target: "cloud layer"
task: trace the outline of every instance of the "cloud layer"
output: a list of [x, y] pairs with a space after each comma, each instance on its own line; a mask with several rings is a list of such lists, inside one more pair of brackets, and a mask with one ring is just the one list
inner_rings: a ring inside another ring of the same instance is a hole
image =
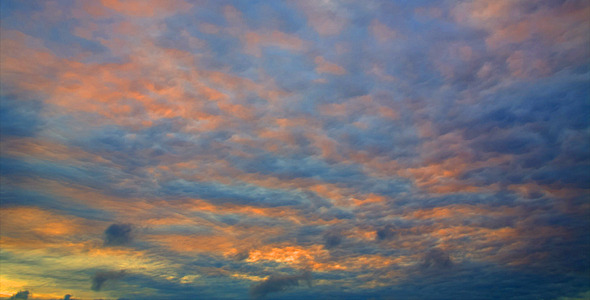
[[590, 185], [590, 5], [585, 1], [524, 0], [520, 1], [245, 1], [121, 0], [24, 2], [9, 0], [0, 2], [0, 137], [1, 297], [99, 299], [244, 299], [262, 297], [273, 299], [414, 299], [551, 299], [583, 297], [590, 291], [589, 193]]

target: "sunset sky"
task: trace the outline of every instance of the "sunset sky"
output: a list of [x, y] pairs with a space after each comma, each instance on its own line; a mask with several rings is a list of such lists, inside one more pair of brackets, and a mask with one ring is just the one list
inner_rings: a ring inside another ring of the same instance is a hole
[[534, 299], [590, 299], [590, 1], [581, 0], [497, 0], [391, 1], [369, 0], [218, 1], [144, 0], [30, 1], [0, 0], [0, 135], [0, 299]]

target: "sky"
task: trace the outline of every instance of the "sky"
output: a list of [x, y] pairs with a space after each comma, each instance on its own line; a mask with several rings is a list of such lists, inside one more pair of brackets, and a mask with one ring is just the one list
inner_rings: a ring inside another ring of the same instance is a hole
[[0, 299], [590, 299], [590, 2], [582, 0], [443, 0], [387, 1], [375, 0], [217, 1], [147, 0], [27, 1], [0, 0]]

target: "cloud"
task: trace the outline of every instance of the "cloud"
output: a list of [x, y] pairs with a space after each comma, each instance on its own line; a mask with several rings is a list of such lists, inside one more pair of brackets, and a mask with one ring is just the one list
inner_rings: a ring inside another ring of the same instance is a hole
[[271, 32], [264, 32], [260, 33], [256, 32], [248, 32], [243, 36], [244, 46], [244, 52], [251, 55], [259, 57], [262, 55], [262, 51], [264, 47], [277, 47], [288, 50], [295, 51], [301, 51], [305, 50], [307, 46], [306, 42], [297, 37], [276, 30]]
[[342, 75], [346, 74], [346, 70], [342, 67], [334, 63], [327, 61], [321, 56], [317, 56], [314, 60], [314, 61], [317, 65], [316, 71], [319, 73], [326, 73], [338, 75]]
[[333, 248], [339, 246], [342, 242], [343, 238], [341, 234], [336, 232], [329, 232], [331, 233], [327, 233], [323, 236], [324, 242], [324, 244], [327, 249]]
[[74, 300], [70, 294], [67, 294], [65, 295], [63, 300]]
[[133, 226], [130, 224], [112, 224], [105, 230], [104, 235], [105, 235], [104, 242], [104, 246], [119, 246], [126, 245], [132, 242], [133, 238]]
[[338, 35], [344, 28], [347, 24], [348, 11], [342, 8], [337, 1], [333, 1], [329, 0], [325, 1], [315, 1], [306, 0], [302, 1], [296, 1], [297, 5], [301, 8], [306, 15], [310, 26], [319, 34], [323, 36]]
[[388, 42], [398, 37], [398, 33], [393, 29], [390, 28], [386, 25], [382, 23], [377, 20], [373, 20], [370, 27], [372, 33], [375, 37], [380, 43]]
[[125, 276], [126, 274], [125, 270], [120, 270], [122, 271], [100, 271], [96, 273], [95, 274], [92, 278], [92, 282], [91, 289], [95, 291], [99, 291], [107, 281], [110, 281], [119, 279]]
[[378, 240], [386, 240], [395, 238], [399, 233], [395, 225], [386, 225], [376, 231], [376, 236]]
[[442, 250], [438, 248], [435, 248], [424, 254], [420, 268], [423, 270], [444, 270], [448, 269], [452, 267], [454, 263], [453, 262], [447, 253]]
[[33, 136], [42, 128], [43, 122], [40, 113], [42, 109], [42, 102], [31, 100], [24, 100], [13, 99], [10, 97], [0, 97], [0, 133], [3, 137], [14, 136]]
[[[204, 1], [192, 6], [181, 1], [99, 0], [95, 1], [49, 1], [25, 5], [22, 1], [2, 1], [0, 132], [0, 169], [3, 225], [0, 234], [3, 243], [9, 292], [35, 285], [35, 294], [80, 295], [89, 292], [72, 289], [80, 272], [88, 272], [98, 290], [121, 277], [120, 272], [93, 273], [97, 270], [138, 270], [123, 279], [134, 289], [131, 295], [123, 289], [109, 291], [109, 296], [129, 298], [187, 298], [198, 291], [204, 299], [244, 297], [253, 281], [252, 293], [264, 298], [287, 289], [291, 298], [379, 298], [388, 293], [404, 298], [433, 298], [442, 289], [461, 299], [494, 293], [501, 300], [512, 289], [516, 298], [548, 298], [578, 294], [589, 263], [587, 241], [590, 156], [589, 80], [587, 4], [582, 1], [364, 1], [321, 0], [240, 2]], [[293, 288], [305, 282], [299, 270], [312, 270], [322, 289]], [[517, 270], [538, 270], [539, 280], [523, 277], [508, 283]], [[467, 297], [481, 283], [472, 275], [480, 272], [489, 284]], [[48, 287], [45, 273], [64, 274]], [[103, 237], [103, 247], [93, 247], [95, 237]], [[139, 237], [138, 223], [151, 229]], [[463, 269], [470, 265], [482, 266], [470, 273]], [[270, 270], [280, 274], [264, 279]]]
[[312, 272], [306, 271], [298, 275], [273, 275], [268, 278], [262, 282], [252, 286], [250, 290], [250, 294], [252, 297], [259, 298], [265, 297], [267, 294], [272, 293], [282, 292], [292, 287], [299, 286], [301, 281], [305, 282], [310, 287], [312, 278], [311, 273]]
[[23, 291], [20, 291], [9, 298], [11, 300], [25, 300], [29, 298], [30, 292], [27, 290]]
[[242, 261], [248, 258], [250, 254], [249, 250], [245, 250], [240, 252], [239, 252], [234, 255], [233, 258], [237, 261]]
[[190, 3], [180, 0], [162, 0], [156, 1], [146, 0], [148, 1], [140, 0], [128, 0], [124, 1], [118, 0], [102, 0], [102, 4], [107, 8], [118, 12], [119, 13], [131, 16], [144, 17], [162, 17], [171, 15], [179, 11], [188, 11], [191, 7]]

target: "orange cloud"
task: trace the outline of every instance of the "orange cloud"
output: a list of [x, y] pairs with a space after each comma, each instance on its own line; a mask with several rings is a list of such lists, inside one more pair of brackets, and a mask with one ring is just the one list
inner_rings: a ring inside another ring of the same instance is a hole
[[585, 44], [589, 41], [587, 33], [590, 29], [590, 25], [587, 21], [587, 17], [590, 12], [590, 6], [583, 2], [567, 2], [556, 7], [542, 6], [532, 12], [526, 11], [519, 7], [518, 2], [506, 0], [492, 1], [479, 0], [458, 4], [453, 11], [454, 18], [460, 23], [488, 30], [490, 34], [485, 43], [494, 50], [512, 43], [520, 43], [526, 40], [537, 36], [548, 42], [555, 44], [563, 44], [562, 49]]
[[[229, 24], [229, 26], [223, 29], [223, 33], [231, 35], [240, 39], [245, 53], [258, 57], [262, 56], [262, 49], [265, 47], [276, 47], [287, 50], [294, 51], [302, 51], [308, 49], [308, 42], [301, 39], [296, 36], [288, 34], [284, 32], [276, 30], [247, 30], [248, 27], [243, 20], [241, 12], [233, 6], [227, 4], [223, 9], [223, 13], [225, 18]], [[217, 30], [210, 28], [204, 28], [204, 30], [212, 32]]]
[[316, 72], [321, 73], [328, 73], [338, 75], [343, 75], [347, 73], [345, 69], [342, 67], [336, 64], [326, 61], [322, 56], [319, 56], [315, 57], [314, 61], [317, 65], [316, 70]]
[[[37, 92], [50, 103], [61, 107], [66, 112], [74, 113], [78, 111], [96, 113], [116, 124], [135, 127], [150, 126], [153, 120], [178, 117], [192, 121], [187, 129], [189, 132], [213, 130], [223, 126], [229, 127], [238, 126], [240, 120], [253, 120], [256, 112], [250, 107], [240, 103], [246, 96], [255, 93], [270, 102], [275, 102], [286, 94], [273, 86], [273, 80], [265, 80], [263, 84], [256, 83], [251, 80], [217, 71], [209, 71], [184, 67], [194, 63], [195, 57], [192, 53], [175, 49], [161, 49], [147, 38], [137, 45], [127, 45], [116, 39], [103, 40], [103, 44], [115, 50], [125, 49], [134, 53], [124, 63], [86, 64], [71, 60], [59, 58], [43, 47], [42, 42], [18, 32], [8, 32], [3, 38], [2, 49], [3, 81], [11, 83], [11, 88], [18, 88], [20, 92]], [[288, 48], [300, 49], [304, 42], [279, 32], [274, 32], [260, 40], [261, 45], [280, 44]], [[144, 29], [128, 22], [124, 28], [126, 35], [136, 34]], [[209, 101], [217, 103], [220, 114], [206, 112], [205, 107]], [[202, 41], [188, 41], [196, 47], [202, 47]], [[29, 47], [35, 43], [38, 47]], [[152, 53], [159, 53], [156, 58]], [[23, 81], [21, 77], [29, 78]]]
[[321, 1], [305, 0], [303, 1], [297, 1], [296, 4], [306, 14], [309, 23], [317, 33], [323, 36], [338, 35], [344, 28], [348, 22], [343, 10], [338, 6], [337, 2], [331, 1]]
[[353, 198], [353, 202], [358, 206], [359, 205], [364, 205], [374, 203], [385, 203], [387, 200], [387, 198], [383, 196], [378, 195], [371, 193], [362, 198], [359, 199]]
[[221, 255], [225, 252], [232, 248], [233, 244], [231, 240], [228, 237], [220, 235], [190, 235], [192, 236], [169, 234], [171, 235], [154, 235], [149, 237], [148, 241], [154, 242], [162, 245], [173, 251], [181, 253], [201, 253], [208, 252], [208, 253]]
[[371, 22], [370, 29], [372, 33], [379, 42], [382, 43], [395, 39], [398, 37], [398, 33], [393, 29], [382, 23], [378, 20], [376, 19]]
[[299, 268], [310, 269], [316, 271], [321, 271], [342, 270], [346, 268], [337, 263], [329, 262], [329, 252], [320, 245], [314, 245], [309, 247], [289, 246], [278, 247], [274, 246], [266, 246], [260, 249], [250, 251], [248, 259], [245, 261], [253, 263], [265, 261], [272, 261], [289, 265]]
[[208, 34], [217, 34], [222, 29], [217, 26], [209, 23], [201, 23], [199, 26], [200, 31], [201, 31]]
[[[103, 6], [123, 14], [131, 16], [144, 17], [168, 16], [177, 12], [185, 11], [191, 8], [191, 4], [182, 0], [100, 0]], [[105, 13], [93, 9], [91, 12], [95, 15], [101, 16]]]
[[52, 212], [35, 207], [18, 207], [5, 207], [0, 209], [0, 214], [2, 221], [1, 231], [3, 236], [7, 234], [28, 238], [36, 236], [43, 237], [69, 238], [74, 235], [86, 233], [90, 229], [86, 220], [71, 216], [60, 215]]
[[40, 159], [50, 161], [59, 161], [71, 163], [84, 161], [89, 162], [104, 164], [108, 165], [110, 162], [102, 157], [101, 156], [89, 153], [77, 147], [63, 145], [52, 141], [35, 138], [22, 137], [24, 138], [13, 138], [5, 140], [0, 147], [3, 154], [11, 157], [32, 158]]
[[250, 31], [245, 33], [241, 39], [243, 40], [245, 53], [258, 57], [260, 57], [262, 53], [262, 48], [272, 46], [292, 51], [302, 51], [307, 48], [307, 43], [295, 36], [284, 33], [280, 31], [275, 30], [268, 32], [258, 32]]
[[288, 265], [299, 268], [310, 269], [317, 272], [342, 271], [346, 271], [373, 270], [385, 268], [395, 264], [399, 264], [408, 265], [412, 264], [411, 258], [406, 256], [401, 256], [394, 259], [379, 255], [361, 255], [336, 258], [330, 255], [328, 250], [324, 249], [322, 245], [314, 245], [306, 247], [286, 245], [268, 245], [255, 250], [250, 251], [249, 257], [246, 261], [253, 263], [268, 261], [272, 261]]

